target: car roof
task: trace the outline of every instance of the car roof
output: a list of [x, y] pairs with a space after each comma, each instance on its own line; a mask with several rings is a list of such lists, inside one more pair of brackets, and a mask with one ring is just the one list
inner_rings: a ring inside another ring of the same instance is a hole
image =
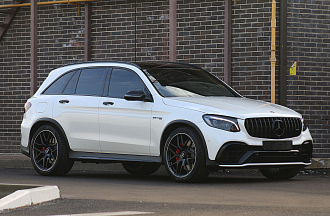
[[126, 64], [131, 65], [137, 67], [141, 69], [145, 69], [164, 68], [186, 68], [203, 69], [195, 65], [184, 63], [175, 62], [159, 61], [155, 61], [137, 62], [133, 62], [117, 61], [113, 61], [107, 60], [105, 61], [88, 61], [76, 63], [67, 64], [62, 66], [63, 67], [74, 65], [93, 63], [115, 63]]
[[87, 61], [81, 62], [71, 63], [64, 65], [61, 67], [59, 68], [61, 68], [74, 65], [84, 64], [88, 64], [103, 63], [115, 63], [126, 64], [135, 66], [139, 68], [140, 68], [137, 64], [130, 62], [120, 61], [116, 61], [106, 60], [104, 61]]

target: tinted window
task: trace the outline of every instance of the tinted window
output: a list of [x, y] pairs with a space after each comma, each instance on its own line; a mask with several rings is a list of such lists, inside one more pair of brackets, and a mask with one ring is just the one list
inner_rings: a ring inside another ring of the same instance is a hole
[[106, 68], [89, 68], [87, 69], [83, 69], [81, 72], [76, 89], [76, 94], [87, 95], [100, 95], [101, 93], [101, 89], [103, 89], [103, 87], [105, 76]]
[[78, 78], [80, 74], [80, 71], [77, 71], [73, 76], [69, 82], [66, 86], [62, 94], [74, 94], [76, 87]]
[[124, 98], [125, 93], [129, 91], [139, 90], [143, 90], [145, 89], [145, 85], [136, 73], [132, 71], [130, 71], [123, 69], [113, 69], [110, 81], [109, 92], [108, 96], [118, 98]]
[[166, 64], [165, 67], [154, 67], [143, 69], [145, 73], [161, 95], [165, 97], [185, 97], [208, 96], [221, 96], [234, 97], [238, 96], [234, 91], [230, 89], [220, 80], [216, 78], [207, 72], [197, 68], [189, 67], [185, 68], [181, 66], [181, 67], [166, 67]]
[[63, 89], [66, 85], [74, 73], [74, 71], [67, 73], [62, 76], [58, 79], [50, 86], [45, 90], [43, 94], [49, 95], [53, 95], [60, 94], [62, 93]]

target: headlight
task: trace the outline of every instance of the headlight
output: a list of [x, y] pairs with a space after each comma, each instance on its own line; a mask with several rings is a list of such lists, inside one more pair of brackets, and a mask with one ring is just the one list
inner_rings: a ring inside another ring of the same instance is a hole
[[307, 128], [306, 122], [305, 124], [303, 117], [301, 121], [302, 121], [302, 130], [305, 131], [306, 131], [308, 127]]
[[224, 130], [234, 132], [239, 132], [240, 130], [238, 123], [236, 118], [228, 117], [224, 116], [210, 115], [204, 115], [203, 118], [206, 123], [207, 124], [212, 127], [213, 127]]

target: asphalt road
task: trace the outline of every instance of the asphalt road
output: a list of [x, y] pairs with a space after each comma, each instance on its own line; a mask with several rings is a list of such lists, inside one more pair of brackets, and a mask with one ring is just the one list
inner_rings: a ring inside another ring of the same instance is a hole
[[[161, 172], [145, 177], [136, 177], [120, 171], [112, 172], [78, 171], [72, 171], [64, 177], [49, 177], [41, 176], [31, 169], [0, 169], [0, 183], [34, 184], [41, 185], [59, 185], [61, 192], [62, 198], [57, 200], [34, 206], [2, 212], [0, 214], [6, 216], [21, 215], [55, 215], [112, 212], [134, 211], [151, 213], [143, 215], [300, 215], [330, 215], [330, 171], [305, 172], [290, 180], [280, 181], [269, 181], [256, 171], [232, 171], [213, 174], [203, 183], [187, 184], [173, 182], [166, 174]], [[103, 215], [112, 215], [108, 213]]]

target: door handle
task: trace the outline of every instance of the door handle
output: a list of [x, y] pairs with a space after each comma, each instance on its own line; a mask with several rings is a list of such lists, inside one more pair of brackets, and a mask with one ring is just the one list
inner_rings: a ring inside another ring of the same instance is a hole
[[113, 105], [115, 103], [111, 101], [106, 101], [102, 103], [104, 104], [102, 105]]
[[69, 103], [69, 100], [65, 99], [64, 100], [60, 100], [59, 103], [65, 104], [63, 103]]

